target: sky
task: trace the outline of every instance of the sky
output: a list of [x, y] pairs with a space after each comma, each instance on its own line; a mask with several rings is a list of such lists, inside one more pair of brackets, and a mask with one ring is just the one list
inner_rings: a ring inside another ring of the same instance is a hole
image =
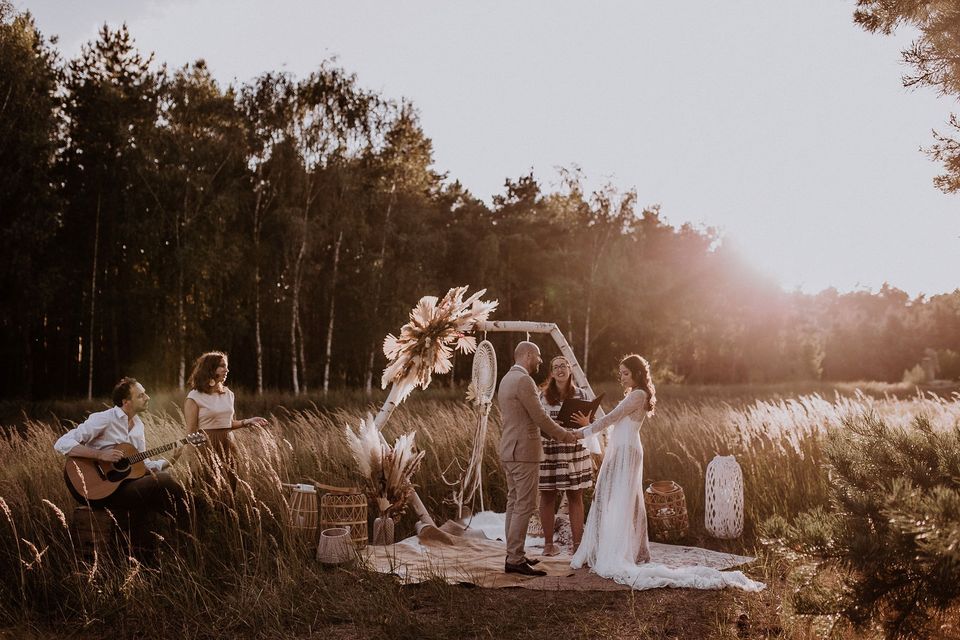
[[202, 57], [221, 83], [245, 82], [265, 71], [286, 70], [301, 78], [333, 55], [364, 87], [417, 105], [424, 131], [433, 140], [435, 167], [488, 203], [511, 180], [532, 172], [547, 190], [558, 186], [558, 167], [580, 166], [593, 188], [609, 181], [622, 190], [636, 188], [640, 206], [658, 204], [667, 223], [716, 228], [753, 266], [789, 290], [876, 290], [885, 282], [913, 295], [949, 292], [960, 287], [960, 195], [944, 195], [931, 184], [941, 167], [921, 152], [957, 107], [955, 99], [936, 96], [932, 89], [906, 90], [900, 78], [910, 71], [899, 54], [917, 34], [905, 29], [889, 37], [865, 32], [852, 23], [855, 0], [729, 0], [725, 2], [575, 1], [458, 1], [194, 0], [13, 0], [16, 8], [30, 10], [44, 35], [58, 35], [62, 56], [74, 58], [103, 24], [127, 24], [139, 49], [176, 68]]

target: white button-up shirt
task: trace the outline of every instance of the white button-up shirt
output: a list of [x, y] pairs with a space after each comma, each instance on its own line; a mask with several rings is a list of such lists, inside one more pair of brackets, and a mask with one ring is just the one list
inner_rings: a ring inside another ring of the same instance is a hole
[[[129, 443], [141, 452], [146, 450], [144, 423], [139, 416], [134, 416], [132, 428], [128, 428], [128, 416], [121, 408], [116, 406], [110, 409], [93, 413], [82, 423], [59, 438], [54, 445], [55, 450], [66, 456], [76, 446], [83, 445], [97, 449], [105, 449], [120, 443]], [[155, 461], [148, 458], [143, 462], [150, 470], [159, 471], [167, 465], [164, 461]]]

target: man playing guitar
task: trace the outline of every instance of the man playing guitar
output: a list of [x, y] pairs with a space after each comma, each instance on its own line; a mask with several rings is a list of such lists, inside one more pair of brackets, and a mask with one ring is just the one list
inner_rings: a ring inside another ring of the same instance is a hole
[[[125, 377], [114, 388], [112, 397], [115, 406], [104, 411], [92, 413], [85, 421], [59, 438], [54, 446], [57, 451], [68, 456], [66, 473], [68, 488], [78, 501], [96, 507], [111, 507], [126, 510], [145, 510], [171, 513], [181, 526], [187, 522], [186, 493], [179, 483], [165, 470], [169, 465], [168, 461], [144, 459], [146, 473], [130, 474], [130, 479], [120, 479], [106, 487], [105, 497], [91, 498], [85, 478], [80, 472], [81, 468], [101, 469], [114, 466], [131, 468], [121, 446], [141, 452], [146, 450], [144, 424], [138, 414], [146, 409], [150, 399], [142, 385], [135, 378]], [[86, 476], [92, 485], [97, 480], [106, 480], [89, 471]], [[172, 459], [176, 460], [179, 450]]]

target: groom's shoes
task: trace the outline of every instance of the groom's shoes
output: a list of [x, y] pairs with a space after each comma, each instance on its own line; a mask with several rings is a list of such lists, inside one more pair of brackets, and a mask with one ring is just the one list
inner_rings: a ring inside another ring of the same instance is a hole
[[505, 573], [516, 573], [529, 576], [544, 576], [548, 574], [544, 571], [533, 568], [527, 561], [522, 561], [522, 562], [515, 564], [509, 562], [505, 562]]
[[523, 562], [527, 563], [528, 565], [533, 566], [540, 563], [540, 559], [534, 559], [524, 558]]

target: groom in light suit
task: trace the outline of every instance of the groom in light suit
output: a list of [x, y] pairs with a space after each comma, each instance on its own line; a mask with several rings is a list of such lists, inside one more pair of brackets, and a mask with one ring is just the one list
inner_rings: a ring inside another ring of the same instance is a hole
[[525, 340], [517, 345], [514, 355], [515, 363], [500, 382], [498, 401], [502, 417], [503, 429], [500, 444], [500, 455], [508, 486], [505, 527], [507, 553], [504, 572], [536, 576], [547, 575], [544, 571], [532, 568], [539, 560], [528, 560], [524, 554], [524, 544], [530, 518], [537, 508], [539, 463], [544, 459], [540, 433], [564, 443], [576, 442], [576, 436], [558, 425], [543, 408], [539, 400], [535, 383], [530, 375], [537, 371], [542, 361], [539, 348], [536, 344]]

